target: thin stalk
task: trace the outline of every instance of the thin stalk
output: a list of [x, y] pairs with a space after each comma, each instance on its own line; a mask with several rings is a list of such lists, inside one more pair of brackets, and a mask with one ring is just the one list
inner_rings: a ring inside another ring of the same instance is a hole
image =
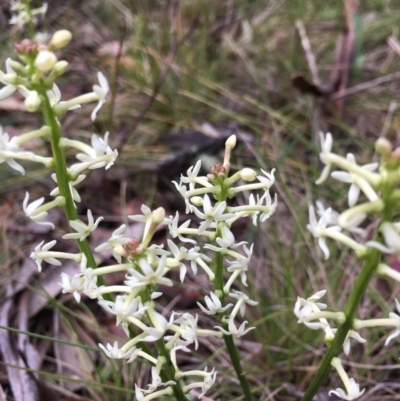
[[378, 250], [372, 249], [368, 253], [366, 260], [355, 282], [354, 288], [350, 295], [344, 311], [346, 319], [343, 325], [338, 328], [333, 341], [324, 357], [316, 375], [307, 389], [301, 401], [312, 401], [315, 395], [327, 378], [331, 369], [331, 362], [333, 358], [338, 356], [341, 350], [348, 333], [352, 328], [354, 318], [360, 303], [367, 289], [369, 283], [372, 277], [375, 272], [380, 261], [381, 254]]
[[[243, 393], [245, 401], [254, 401], [250, 386], [244, 373], [241, 365], [239, 353], [233, 339], [231, 335], [224, 335], [223, 336], [225, 344], [227, 349], [233, 366], [240, 383]], [[222, 295], [221, 295], [220, 299], [223, 306], [226, 305], [224, 292], [223, 291], [223, 256], [221, 252], [217, 252], [215, 258], [216, 265], [215, 276], [215, 288], [220, 291]], [[221, 324], [224, 329], [228, 330], [228, 324], [221, 319]]]
[[[78, 220], [78, 216], [69, 186], [69, 181], [65, 154], [63, 149], [59, 145], [61, 137], [61, 127], [56, 118], [45, 89], [42, 85], [37, 85], [35, 89], [41, 96], [43, 100], [43, 113], [46, 123], [51, 129], [51, 144], [55, 167], [56, 178], [60, 193], [65, 199], [64, 213], [68, 221]], [[81, 252], [85, 254], [88, 262], [88, 266], [95, 268], [97, 265], [87, 240], [82, 241], [76, 241]]]
[[[57, 181], [60, 193], [65, 199], [64, 213], [68, 221], [78, 220], [78, 216], [72, 196], [69, 186], [69, 181], [65, 153], [63, 149], [59, 144], [61, 137], [61, 127], [55, 115], [46, 91], [45, 85], [37, 84], [34, 89], [37, 91], [42, 98], [42, 110], [46, 123], [51, 129], [51, 135], [50, 137]], [[89, 267], [96, 268], [97, 266], [96, 262], [88, 242], [85, 238], [83, 241], [77, 240], [76, 243], [80, 251], [86, 256], [88, 265]], [[103, 299], [112, 300], [112, 296], [109, 294], [105, 294]], [[103, 286], [104, 282], [103, 277], [98, 277], [99, 284]]]
[[160, 375], [164, 383], [165, 382], [172, 380], [176, 382], [176, 384], [171, 386], [173, 390], [176, 401], [186, 401], [188, 400], [183, 392], [180, 382], [175, 379], [175, 369], [171, 361], [169, 353], [165, 346], [164, 340], [160, 339], [155, 342], [155, 344], [159, 354], [165, 358], [167, 362], [163, 366], [161, 370]]

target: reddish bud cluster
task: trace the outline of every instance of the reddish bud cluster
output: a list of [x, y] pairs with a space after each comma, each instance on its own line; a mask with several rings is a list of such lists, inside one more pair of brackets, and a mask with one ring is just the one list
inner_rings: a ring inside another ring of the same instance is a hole
[[217, 164], [211, 167], [211, 173], [215, 176], [225, 176], [227, 172], [227, 167], [220, 164]]
[[14, 46], [17, 51], [18, 52], [23, 54], [30, 55], [34, 53], [38, 50], [38, 46], [37, 44], [32, 42], [28, 39], [24, 39], [21, 43], [17, 44], [14, 45]]
[[127, 259], [129, 260], [133, 259], [136, 254], [138, 253], [138, 249], [139, 243], [137, 239], [132, 239], [131, 241], [123, 245], [124, 251], [125, 249]]

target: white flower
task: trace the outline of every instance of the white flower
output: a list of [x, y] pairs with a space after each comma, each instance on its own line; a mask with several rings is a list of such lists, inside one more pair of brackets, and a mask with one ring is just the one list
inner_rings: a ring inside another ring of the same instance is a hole
[[181, 175], [181, 183], [189, 184], [189, 190], [193, 190], [195, 188], [195, 184], [197, 183], [206, 187], [212, 187], [212, 184], [211, 184], [206, 176], [197, 177], [199, 176], [197, 176], [201, 168], [201, 160], [198, 160], [195, 166], [191, 166], [187, 171], [187, 177]]
[[325, 236], [329, 231], [333, 231], [337, 232], [341, 231], [341, 226], [332, 226], [328, 228], [326, 227], [332, 219], [331, 215], [332, 211], [330, 208], [326, 209], [318, 221], [317, 221], [315, 213], [313, 206], [309, 205], [309, 220], [310, 222], [307, 226], [307, 228], [312, 234], [315, 238], [318, 238], [318, 244], [321, 249], [324, 253], [325, 259], [329, 259], [330, 253], [325, 241]]
[[[356, 203], [359, 197], [360, 192], [360, 188], [359, 184], [362, 183], [363, 186], [368, 186], [372, 190], [369, 183], [358, 175], [351, 173], [343, 171], [335, 171], [330, 174], [333, 178], [346, 183], [351, 183], [348, 195], [348, 203], [349, 207], [353, 207]], [[378, 163], [372, 163], [362, 166], [361, 168], [367, 171], [374, 171], [378, 167]], [[357, 164], [354, 155], [349, 152], [346, 156], [347, 161], [353, 164]]]
[[[69, 181], [69, 186], [73, 200], [78, 203], [82, 200], [78, 192], [74, 187], [75, 186], [83, 181], [86, 177], [86, 175], [80, 175], [73, 181]], [[52, 196], [57, 196], [60, 194], [59, 187], [57, 187], [49, 193]], [[57, 184], [57, 178], [55, 173], [54, 172], [51, 176], [51, 177]]]
[[236, 311], [239, 309], [241, 316], [243, 317], [245, 313], [246, 308], [246, 304], [253, 306], [258, 305], [258, 302], [256, 301], [251, 300], [248, 295], [244, 294], [244, 293], [239, 291], [233, 290], [233, 292], [229, 294], [229, 296], [238, 300], [233, 311], [232, 312], [233, 315], [236, 315]]
[[[263, 222], [267, 220], [275, 211], [277, 206], [277, 194], [275, 194], [273, 203], [271, 197], [269, 193], [269, 191], [265, 191], [265, 192], [261, 198], [259, 198], [257, 203], [260, 208], [260, 221]], [[257, 197], [258, 199], [258, 194]]]
[[56, 259], [61, 258], [73, 260], [78, 263], [80, 263], [82, 259], [82, 253], [74, 254], [62, 252], [48, 251], [58, 242], [54, 240], [44, 245], [43, 246], [44, 240], [38, 245], [36, 246], [34, 251], [30, 255], [31, 258], [34, 259], [38, 267], [39, 273], [42, 269], [41, 264], [44, 261], [48, 263], [53, 265], [60, 266], [61, 262]]
[[80, 292], [82, 292], [84, 288], [83, 286], [84, 280], [82, 280], [82, 275], [80, 274], [75, 274], [74, 276], [70, 277], [67, 273], [63, 272], [61, 274], [62, 283], [60, 283], [60, 284], [62, 288], [62, 293], [72, 293], [75, 299], [78, 303], [80, 303], [81, 297]]
[[97, 252], [102, 252], [107, 250], [111, 250], [114, 257], [120, 264], [122, 260], [121, 255], [117, 253], [115, 249], [126, 244], [126, 243], [130, 241], [130, 238], [124, 236], [123, 234], [126, 230], [126, 225], [124, 224], [114, 231], [108, 241], [98, 246], [94, 250]]
[[260, 216], [261, 223], [265, 221], [275, 212], [277, 205], [277, 195], [275, 194], [273, 203], [268, 190], [267, 189], [261, 197], [257, 194], [255, 199], [254, 194], [250, 194], [249, 199], [249, 204], [244, 206], [228, 207], [228, 211], [233, 214], [233, 218], [227, 221], [228, 224], [231, 224], [239, 218], [250, 215], [252, 216], [253, 223], [256, 227], [258, 223], [258, 216]]
[[197, 266], [196, 259], [199, 257], [206, 258], [209, 262], [210, 260], [203, 255], [200, 255], [199, 251], [199, 247], [194, 247], [188, 250], [184, 247], [177, 248], [179, 247], [168, 238], [168, 246], [170, 250], [174, 257], [173, 260], [177, 262], [180, 270], [180, 281], [183, 282], [186, 274], [187, 269], [184, 263], [181, 262], [181, 260], [189, 260], [191, 263], [191, 267], [194, 273], [197, 274]]
[[[328, 226], [336, 226], [340, 225], [340, 226], [348, 231], [359, 235], [364, 238], [366, 234], [366, 230], [362, 228], [358, 227], [366, 217], [366, 214], [362, 213], [357, 214], [352, 218], [346, 221], [346, 224], [344, 225], [339, 224], [339, 214], [331, 208], [325, 209], [324, 205], [321, 200], [316, 201], [317, 211], [318, 216], [322, 217], [323, 216], [326, 221]], [[325, 213], [328, 209], [330, 212]]]
[[242, 285], [247, 286], [247, 281], [246, 272], [252, 256], [254, 244], [252, 244], [249, 249], [245, 244], [243, 247], [243, 249], [246, 254], [246, 256], [238, 257], [237, 259], [233, 261], [227, 260], [227, 261], [230, 265], [227, 269], [228, 272], [231, 272], [240, 271]]
[[358, 398], [364, 393], [365, 389], [364, 388], [361, 392], [358, 386], [360, 385], [355, 382], [354, 378], [349, 378], [346, 390], [347, 390], [347, 394], [343, 389], [339, 388], [338, 389], [329, 391], [329, 395], [334, 394], [338, 396], [338, 397], [349, 401], [354, 400]]
[[168, 278], [164, 277], [167, 271], [166, 266], [166, 256], [164, 255], [158, 260], [158, 264], [156, 270], [150, 265], [146, 259], [140, 259], [138, 263], [142, 272], [131, 270], [130, 274], [125, 282], [126, 285], [132, 288], [144, 287], [151, 284], [162, 284], [167, 286], [171, 286], [173, 285], [172, 281]]
[[31, 253], [30, 257], [35, 260], [39, 271], [40, 273], [42, 269], [41, 264], [44, 261], [48, 263], [53, 265], [60, 266], [61, 262], [53, 257], [52, 256], [51, 254], [47, 252], [50, 249], [58, 242], [54, 240], [44, 245], [44, 241], [43, 241], [38, 245], [35, 247], [35, 251]]
[[66, 239], [78, 239], [83, 242], [90, 234], [90, 233], [96, 229], [98, 225], [105, 217], [99, 217], [95, 222], [92, 213], [90, 209], [88, 209], [87, 213], [88, 221], [88, 225], [79, 220], [69, 221], [71, 228], [75, 230], [75, 232], [66, 234], [61, 238]]
[[179, 214], [177, 211], [175, 216], [172, 220], [168, 227], [171, 237], [174, 238], [178, 237], [182, 242], [192, 243], [196, 244], [196, 240], [186, 238], [182, 236], [181, 230], [184, 230], [188, 228], [191, 222], [191, 220], [186, 220], [182, 225], [178, 227], [179, 219]]
[[190, 203], [189, 199], [186, 195], [188, 191], [186, 186], [181, 183], [178, 184], [177, 182], [173, 181], [172, 182], [178, 191], [184, 199], [186, 207], [185, 212], [186, 213], [192, 213], [194, 208], [194, 206]]
[[117, 319], [116, 325], [118, 326], [121, 325], [127, 335], [129, 336], [128, 322], [127, 318], [131, 316], [132, 317], [141, 317], [149, 307], [142, 304], [140, 297], [135, 298], [125, 307], [125, 302], [128, 296], [124, 295], [116, 295], [115, 302], [106, 300], [99, 300], [99, 305], [109, 312], [115, 315]]
[[[46, 93], [52, 107], [53, 107], [59, 103], [61, 99], [61, 92], [58, 86], [54, 83], [53, 84], [52, 89], [48, 90]], [[75, 105], [70, 107], [66, 110], [73, 110], [77, 109], [81, 107], [80, 105]]]
[[223, 251], [228, 249], [229, 248], [236, 248], [244, 245], [248, 243], [246, 241], [242, 241], [238, 243], [235, 243], [235, 238], [233, 234], [226, 224], [222, 226], [220, 227], [221, 237], [217, 237], [216, 240], [215, 240], [220, 247], [217, 247], [213, 245], [209, 244], [205, 245], [204, 247], [212, 250], [216, 252], [223, 252]]
[[[397, 314], [393, 312], [390, 312], [389, 314], [389, 318], [394, 320], [397, 324], [396, 330], [386, 339], [385, 344], [386, 345], [388, 345], [391, 340], [399, 336], [400, 334], [400, 315]], [[400, 302], [396, 299], [395, 299], [397, 311], [400, 313]]]
[[217, 373], [217, 372], [214, 367], [209, 373], [207, 372], [207, 368], [206, 366], [205, 370], [208, 374], [205, 376], [204, 379], [202, 387], [202, 392], [198, 397], [198, 398], [202, 398], [205, 393], [212, 387], [215, 382]]
[[31, 19], [33, 23], [36, 23], [36, 16], [40, 14], [44, 16], [47, 10], [47, 5], [46, 1], [41, 7], [37, 8], [31, 9], [30, 14], [26, 11], [25, 4], [21, 3], [21, 1], [13, 1], [10, 8], [12, 12], [13, 11], [17, 13], [13, 15], [9, 21], [9, 25], [15, 25], [21, 30]]
[[208, 308], [207, 310], [201, 303], [197, 302], [197, 304], [201, 309], [203, 312], [209, 315], [213, 315], [217, 313], [221, 313], [224, 312], [233, 306], [233, 305], [234, 304], [230, 303], [224, 307], [222, 307], [222, 304], [220, 300], [215, 293], [211, 292], [210, 291], [210, 296], [205, 296], [205, 298], [204, 299]]
[[343, 399], [349, 401], [353, 400], [359, 397], [364, 393], [365, 389], [361, 391], [359, 389], [359, 384], [357, 384], [353, 378], [349, 378], [347, 374], [343, 368], [340, 358], [333, 357], [331, 364], [336, 369], [340, 376], [346, 389], [347, 393], [343, 390], [339, 388], [330, 391], [328, 395], [334, 394]]
[[163, 383], [161, 378], [158, 372], [157, 371], [157, 367], [153, 366], [151, 369], [152, 381], [152, 383], [148, 385], [148, 390], [146, 390], [147, 394], [155, 391], [159, 386], [163, 386], [176, 385], [176, 381], [170, 381]]
[[328, 132], [325, 137], [321, 131], [319, 134], [320, 138], [321, 148], [320, 159], [325, 165], [320, 177], [316, 182], [317, 186], [318, 185], [322, 183], [328, 178], [330, 171], [331, 167], [331, 163], [329, 161], [327, 156], [331, 153], [331, 151], [333, 143], [332, 135]]
[[34, 221], [39, 224], [43, 225], [47, 225], [54, 229], [55, 227], [53, 223], [44, 221], [48, 214], [46, 211], [38, 211], [37, 209], [42, 205], [44, 201], [44, 197], [40, 198], [35, 201], [34, 201], [28, 205], [29, 198], [29, 194], [27, 191], [23, 202], [23, 209], [27, 217], [31, 218]]
[[[365, 343], [368, 341], [367, 340], [361, 337], [357, 332], [353, 330], [349, 330], [349, 331], [346, 337], [345, 341], [343, 345], [343, 350], [346, 356], [348, 356], [349, 355], [351, 343], [350, 342], [350, 338], [352, 338], [357, 341], [361, 343]], [[334, 335], [336, 334], [337, 330], [336, 328], [332, 328], [331, 331], [333, 334]]]
[[108, 342], [106, 346], [105, 346], [101, 344], [98, 344], [99, 346], [109, 358], [118, 359], [128, 359], [128, 363], [135, 359], [139, 351], [136, 347], [133, 347], [126, 352], [121, 352], [121, 351], [118, 346], [118, 342], [116, 340], [113, 345], [109, 344]]
[[[19, 153], [19, 147], [16, 141], [16, 136], [10, 139], [8, 134], [4, 132], [0, 125], [0, 163], [6, 162], [9, 166], [17, 171], [23, 175], [25, 174], [24, 168], [19, 164], [12, 159]], [[29, 154], [34, 155], [30, 152], [24, 152], [21, 154]]]
[[255, 329], [255, 327], [253, 327], [246, 329], [247, 321], [245, 321], [237, 328], [234, 321], [234, 316], [230, 315], [229, 317], [228, 324], [228, 331], [221, 327], [217, 326], [214, 327], [219, 330], [225, 334], [226, 335], [231, 335], [236, 338], [243, 336], [253, 329]]
[[262, 175], [257, 176], [257, 178], [265, 187], [265, 189], [269, 189], [274, 183], [275, 181], [274, 172], [275, 174], [275, 169], [273, 169], [272, 168], [271, 173], [268, 173], [262, 169], [261, 168], [261, 172], [267, 177], [260, 176]]
[[294, 309], [294, 314], [299, 318], [298, 323], [304, 323], [308, 327], [312, 329], [321, 329], [321, 327], [324, 331], [327, 325], [326, 320], [318, 322], [308, 322], [304, 321], [305, 318], [314, 312], [318, 312], [322, 309], [326, 309], [327, 305], [323, 303], [316, 302], [326, 294], [326, 290], [321, 290], [316, 293], [309, 298], [305, 299], [298, 297]]
[[399, 231], [396, 225], [388, 222], [381, 223], [380, 231], [381, 231], [385, 241], [385, 245], [382, 244], [376, 241], [370, 241], [366, 243], [367, 246], [375, 248], [384, 253], [400, 255], [400, 236]]
[[197, 326], [198, 319], [198, 315], [194, 316], [189, 313], [183, 313], [179, 318], [174, 321], [174, 324], [180, 324], [180, 328], [177, 330], [180, 334], [182, 339], [185, 340], [185, 345], [188, 345], [194, 343], [196, 351], [198, 349]]
[[98, 104], [93, 111], [91, 115], [92, 122], [96, 119], [97, 113], [105, 102], [106, 101], [106, 97], [109, 91], [109, 87], [108, 82], [104, 75], [100, 72], [98, 72], [97, 77], [98, 75], [99, 84], [101, 85], [94, 85], [93, 88], [94, 93], [98, 96], [99, 102]]
[[13, 94], [16, 90], [20, 88], [20, 85], [11, 82], [18, 82], [18, 77], [11, 65], [12, 61], [12, 59], [11, 58], [7, 58], [6, 63], [6, 73], [8, 74], [4, 74], [1, 70], [0, 73], [0, 82], [4, 84], [5, 86], [1, 89], [0, 90], [0, 99], [3, 99]]
[[92, 136], [91, 143], [93, 147], [85, 146], [85, 153], [77, 153], [76, 158], [82, 162], [75, 164], [70, 167], [70, 168], [73, 173], [77, 174], [87, 168], [91, 169], [95, 169], [105, 167], [106, 170], [110, 168], [114, 163], [118, 155], [118, 150], [112, 150], [108, 143], [109, 132], [106, 132], [103, 139], [94, 134]]
[[211, 206], [211, 202], [209, 197], [206, 195], [204, 196], [203, 209], [204, 213], [200, 212], [197, 208], [193, 207], [193, 211], [200, 219], [204, 220], [199, 227], [198, 230], [199, 236], [203, 232], [209, 227], [213, 225], [213, 223], [227, 220], [235, 215], [228, 213], [223, 214], [227, 206], [226, 201], [218, 202], [213, 206]]

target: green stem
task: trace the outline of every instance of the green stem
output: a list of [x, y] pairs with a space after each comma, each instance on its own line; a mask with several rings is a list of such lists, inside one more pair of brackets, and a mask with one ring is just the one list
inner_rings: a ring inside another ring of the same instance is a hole
[[369, 250], [363, 267], [355, 282], [354, 288], [350, 295], [346, 306], [344, 312], [346, 319], [343, 325], [338, 328], [333, 341], [324, 357], [316, 375], [307, 389], [301, 401], [311, 401], [328, 376], [331, 369], [331, 362], [333, 358], [338, 356], [341, 350], [348, 333], [352, 328], [354, 318], [360, 303], [367, 289], [369, 283], [379, 264], [381, 254], [378, 250], [372, 249]]
[[187, 401], [187, 399], [183, 392], [180, 382], [175, 379], [175, 369], [171, 361], [169, 353], [165, 346], [164, 340], [160, 339], [155, 342], [155, 344], [159, 354], [165, 358], [167, 362], [163, 366], [160, 373], [161, 379], [165, 382], [172, 380], [176, 382], [176, 385], [171, 386], [173, 390], [176, 401]]
[[[61, 127], [55, 115], [49, 99], [44, 85], [38, 84], [34, 88], [42, 98], [42, 109], [46, 124], [51, 128], [51, 135], [50, 137], [57, 181], [60, 193], [65, 199], [64, 213], [68, 221], [78, 220], [78, 216], [69, 186], [69, 180], [65, 154], [63, 148], [59, 146], [59, 144], [61, 137]], [[96, 268], [97, 266], [96, 262], [88, 242], [86, 239], [82, 241], [78, 240], [76, 242], [79, 249], [87, 258], [87, 263], [89, 267]], [[98, 280], [100, 285], [104, 285], [104, 278], [99, 276]], [[109, 294], [105, 294], [104, 298], [108, 300], [112, 300], [112, 296]]]
[[[226, 347], [230, 356], [231, 361], [241, 386], [243, 393], [245, 401], [254, 401], [250, 386], [244, 373], [241, 365], [239, 353], [233, 339], [231, 335], [224, 335], [223, 336]], [[225, 299], [225, 295], [223, 291], [223, 256], [221, 252], [217, 252], [215, 258], [216, 265], [215, 276], [215, 286], [216, 290], [219, 290], [222, 295], [220, 295], [220, 298], [223, 308], [226, 304]], [[224, 329], [228, 331], [228, 324], [221, 319], [221, 324]]]

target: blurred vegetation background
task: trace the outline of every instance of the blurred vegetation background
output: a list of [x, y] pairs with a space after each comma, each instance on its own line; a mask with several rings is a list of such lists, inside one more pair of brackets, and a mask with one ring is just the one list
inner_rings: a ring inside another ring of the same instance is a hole
[[[38, 31], [51, 33], [61, 28], [71, 30], [75, 39], [60, 56], [71, 64], [59, 83], [64, 99], [90, 91], [99, 70], [108, 77], [112, 94], [93, 125], [87, 106], [67, 114], [62, 121], [64, 135], [83, 139], [110, 131], [110, 145], [121, 152], [116, 165], [106, 173], [93, 171], [89, 185], [79, 189], [84, 195], [78, 211], [84, 216], [87, 208], [105, 216], [104, 237], [124, 221], [126, 214], [137, 213], [142, 203], [155, 207], [163, 205], [170, 214], [183, 206], [170, 183], [200, 157], [205, 167], [219, 162], [225, 138], [236, 133], [240, 143], [234, 157], [234, 168], [249, 167], [277, 170], [278, 212], [258, 229], [247, 223], [235, 228], [237, 238], [256, 242], [256, 252], [247, 292], [260, 303], [245, 318], [258, 328], [240, 341], [245, 369], [260, 400], [292, 400], [298, 398], [309, 383], [324, 352], [323, 335], [298, 325], [292, 311], [297, 296], [307, 297], [324, 287], [328, 290], [327, 303], [334, 310], [343, 307], [361, 264], [345, 249], [331, 243], [332, 257], [325, 262], [306, 228], [308, 221], [308, 205], [319, 199], [339, 211], [346, 207], [348, 188], [331, 181], [318, 188], [314, 183], [320, 173], [318, 131], [333, 133], [335, 150], [342, 155], [352, 151], [361, 165], [374, 159], [373, 144], [382, 135], [397, 145], [400, 125], [397, 101], [400, 90], [400, 46], [399, 37], [400, 3], [396, 0], [263, 0], [173, 0], [50, 1], [46, 19], [38, 21]], [[26, 292], [46, 301], [29, 312], [25, 326], [18, 325], [20, 317], [9, 325], [45, 338], [27, 337], [41, 356], [35, 378], [60, 399], [132, 400], [135, 381], [146, 381], [150, 371], [140, 364], [128, 366], [107, 360], [98, 353], [95, 339], [120, 338], [112, 320], [87, 300], [78, 305], [69, 297], [43, 298], [43, 294], [58, 295], [57, 276], [51, 268], [38, 277], [33, 261], [26, 259], [33, 245], [50, 235], [28, 224], [20, 207], [26, 189], [40, 198], [54, 185], [47, 171], [32, 164], [21, 177], [4, 163], [0, 165], [1, 279], [2, 296], [14, 297], [12, 308], [20, 314]], [[400, 399], [392, 384], [399, 377], [398, 346], [383, 349], [384, 333], [368, 331], [366, 345], [355, 344], [346, 366], [352, 376], [370, 389], [362, 400]], [[201, 363], [219, 369], [218, 382], [204, 399], [240, 400], [240, 391], [220, 343], [204, 343], [195, 359], [183, 361], [188, 365]], [[0, 125], [12, 136], [41, 125], [40, 117], [24, 112], [22, 96], [0, 100]], [[376, 279], [362, 305], [361, 317], [386, 315], [399, 289], [390, 283]], [[178, 285], [167, 296], [175, 308], [196, 310], [196, 301], [209, 291], [203, 277], [191, 277], [187, 286]], [[6, 57], [16, 57], [13, 48], [24, 36], [8, 23], [10, 16], [6, 2], [0, 5], [0, 64], [3, 70]], [[9, 374], [4, 363], [0, 367], [0, 382], [7, 392]], [[91, 344], [91, 348], [62, 348], [57, 338], [77, 344]], [[56, 235], [61, 237], [65, 223], [60, 215], [53, 217], [60, 223]], [[334, 388], [342, 384], [334, 374], [326, 387]], [[46, 145], [41, 142], [31, 145], [46, 152]], [[324, 391], [318, 401], [330, 399]], [[74, 354], [74, 361], [61, 362]], [[7, 293], [11, 281], [16, 287]], [[88, 343], [86, 331], [93, 339]]]

